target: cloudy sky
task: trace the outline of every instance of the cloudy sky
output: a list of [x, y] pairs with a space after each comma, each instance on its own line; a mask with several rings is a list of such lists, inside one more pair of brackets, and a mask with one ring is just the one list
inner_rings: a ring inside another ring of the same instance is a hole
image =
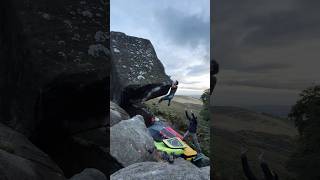
[[213, 56], [221, 65], [221, 70], [218, 76], [219, 81], [216, 88], [215, 102], [219, 105], [291, 105], [296, 101], [298, 93], [303, 89], [316, 83], [319, 84], [320, 76], [320, 12], [318, 8], [320, 5], [320, 1], [310, 0], [311, 1], [297, 0], [284, 0], [280, 1], [276, 0], [216, 0], [212, 8], [213, 12], [212, 21], [212, 37], [213, 48], [211, 52]]
[[136, 0], [132, 1], [126, 0], [110, 0], [110, 7], [111, 11], [110, 16], [110, 27], [111, 31], [120, 31], [129, 35], [149, 39], [152, 43], [156, 51], [158, 57], [164, 65], [167, 74], [178, 80], [180, 84], [178, 90], [177, 94], [202, 94], [203, 90], [209, 88], [210, 78], [209, 74], [210, 40], [210, 9], [209, 0], [157, 0]]

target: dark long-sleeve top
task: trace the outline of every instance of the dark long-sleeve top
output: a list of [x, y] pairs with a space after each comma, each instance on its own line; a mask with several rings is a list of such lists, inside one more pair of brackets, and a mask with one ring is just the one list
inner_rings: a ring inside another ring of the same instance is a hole
[[178, 86], [175, 85], [171, 86], [171, 88], [169, 94], [169, 95], [173, 95], [172, 96], [176, 93]]

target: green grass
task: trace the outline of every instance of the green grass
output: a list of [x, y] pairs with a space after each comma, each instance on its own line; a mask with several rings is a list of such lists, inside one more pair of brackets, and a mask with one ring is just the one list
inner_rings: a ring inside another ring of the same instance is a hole
[[297, 133], [295, 128], [289, 122], [287, 123], [281, 119], [269, 117], [242, 109], [231, 107], [217, 107], [216, 111], [211, 115], [213, 118], [211, 126], [211, 144], [212, 154], [211, 159], [214, 161], [216, 173], [221, 179], [228, 180], [245, 180], [244, 174], [242, 168], [240, 156], [242, 146], [248, 149], [247, 155], [249, 163], [258, 179], [263, 179], [263, 174], [259, 164], [258, 156], [263, 152], [265, 161], [268, 163], [271, 169], [277, 172], [280, 178], [286, 180], [293, 179], [293, 175], [286, 169], [286, 164], [295, 147], [294, 138]]
[[188, 121], [185, 116], [185, 109], [186, 107], [190, 113], [191, 109], [198, 118], [198, 137], [200, 145], [204, 154], [208, 156], [210, 155], [210, 125], [209, 121], [204, 121], [199, 114], [202, 108], [202, 105], [196, 104], [187, 103], [183, 103], [172, 101], [170, 106], [167, 106], [167, 103], [165, 102], [158, 104], [158, 99], [154, 99], [146, 102], [147, 107], [157, 116], [161, 117], [171, 124], [173, 128], [182, 134], [187, 130], [188, 122]]
[[[156, 115], [165, 119], [179, 132], [183, 134], [186, 130], [188, 121], [185, 116], [184, 112], [185, 108], [194, 112], [198, 116], [199, 120], [198, 134], [201, 147], [206, 155], [214, 162], [216, 174], [223, 180], [245, 180], [241, 164], [240, 153], [241, 147], [245, 147], [249, 150], [247, 154], [249, 162], [256, 176], [262, 180], [263, 174], [260, 168], [258, 157], [262, 151], [264, 154], [264, 158], [268, 163], [271, 169], [275, 170], [283, 180], [292, 180], [293, 175], [286, 169], [286, 164], [293, 150], [295, 149], [294, 138], [297, 133], [291, 122], [285, 120], [272, 117], [235, 107], [217, 107], [215, 112], [211, 113], [212, 118], [211, 122], [202, 120], [199, 114], [203, 106], [197, 104], [191, 104], [172, 101], [171, 105], [168, 107], [166, 101], [158, 105], [157, 103], [158, 99], [147, 101], [146, 104], [150, 109]], [[210, 156], [210, 142], [211, 144], [211, 150], [212, 154]]]

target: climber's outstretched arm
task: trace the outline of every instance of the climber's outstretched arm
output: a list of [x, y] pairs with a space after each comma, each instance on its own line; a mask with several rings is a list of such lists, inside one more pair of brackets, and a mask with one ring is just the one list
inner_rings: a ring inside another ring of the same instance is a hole
[[267, 164], [268, 163], [263, 162], [262, 161], [260, 165], [263, 172], [266, 180], [274, 180], [274, 178]]
[[265, 179], [268, 180], [278, 180], [278, 176], [274, 171], [273, 174], [269, 168], [268, 164], [264, 161], [263, 157], [264, 153], [261, 153], [259, 157], [260, 162], [260, 166], [264, 174]]
[[185, 110], [185, 112], [186, 116], [189, 121], [191, 120], [191, 117], [189, 115], [187, 110]]
[[246, 154], [244, 153], [242, 153], [241, 156], [242, 165], [244, 173], [248, 180], [257, 180], [257, 179], [252, 172], [248, 163]]

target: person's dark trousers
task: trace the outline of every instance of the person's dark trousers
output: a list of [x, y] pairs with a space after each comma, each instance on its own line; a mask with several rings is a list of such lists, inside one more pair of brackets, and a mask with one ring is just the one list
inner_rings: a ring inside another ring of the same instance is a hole
[[164, 100], [168, 100], [168, 106], [170, 106], [171, 101], [173, 97], [172, 95], [168, 95], [163, 97], [159, 100], [159, 103], [163, 101]]
[[184, 135], [184, 139], [188, 137], [189, 136], [191, 136], [193, 145], [195, 146], [196, 150], [198, 153], [202, 153], [202, 151], [196, 134], [197, 133], [189, 132], [189, 129]]

